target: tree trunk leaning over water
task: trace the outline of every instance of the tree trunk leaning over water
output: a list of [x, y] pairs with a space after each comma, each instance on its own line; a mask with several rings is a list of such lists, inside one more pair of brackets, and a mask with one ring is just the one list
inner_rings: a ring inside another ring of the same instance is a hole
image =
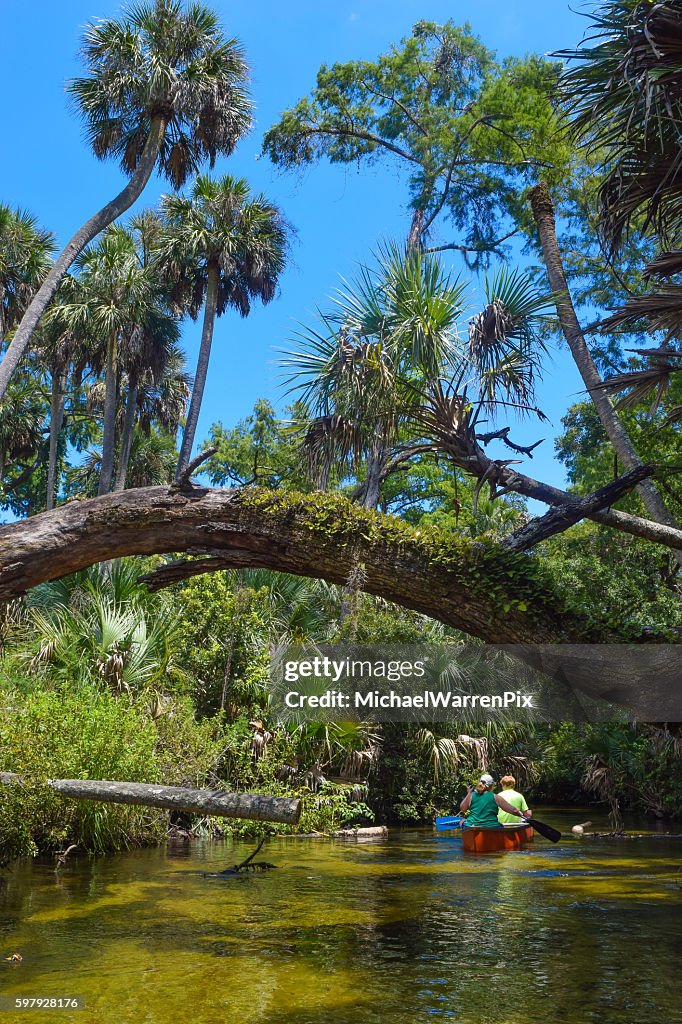
[[[261, 821], [268, 821], [294, 825], [298, 823], [301, 812], [301, 801], [297, 798], [285, 798], [266, 795], [230, 792], [218, 789], [202, 789], [139, 783], [102, 780], [59, 779], [47, 781], [47, 785], [62, 797], [100, 802], [147, 806], [189, 813]], [[0, 784], [12, 784], [21, 780], [20, 776], [2, 772], [0, 776]]]
[[220, 276], [219, 267], [212, 261], [208, 268], [206, 295], [200, 348], [189, 410], [183, 433], [182, 443], [176, 473], [176, 480], [181, 477], [189, 463], [195, 439], [198, 421], [208, 370], [216, 315]]
[[[199, 558], [162, 567], [144, 580], [158, 587], [202, 573], [234, 568], [267, 568], [344, 585], [359, 562], [363, 567], [362, 590], [416, 611], [494, 645], [514, 645], [520, 659], [553, 675], [561, 671], [564, 683], [587, 694], [631, 707], [633, 700], [649, 699], [648, 686], [655, 683], [659, 712], [645, 720], [677, 721], [682, 719], [681, 666], [682, 646], [665, 642], [672, 634], [644, 628], [638, 633], [603, 616], [572, 608], [535, 558], [491, 544], [413, 528], [398, 519], [367, 510], [339, 496], [299, 495], [248, 487], [234, 491], [176, 486], [132, 489], [87, 500], [68, 502], [57, 509], [0, 528], [0, 601], [20, 596], [33, 586], [117, 557], [185, 551]], [[649, 659], [642, 669], [641, 651]]]
[[[286, 495], [256, 488], [229, 490], [205, 488], [177, 489], [160, 487], [134, 489], [62, 505], [56, 510], [0, 527], [0, 600], [15, 598], [37, 584], [116, 557], [183, 551], [210, 556], [181, 568], [178, 580], [200, 572], [233, 567], [269, 568], [344, 585], [360, 560], [365, 568], [363, 589], [420, 612], [491, 643], [513, 643], [595, 642], [622, 639], [616, 627], [604, 627], [566, 609], [561, 595], [536, 572], [534, 560], [524, 554], [507, 551], [464, 538], [431, 545], [423, 533], [398, 520], [358, 506], [340, 497], [320, 503], [320, 495]], [[493, 581], [505, 580], [505, 594], [494, 597]], [[514, 601], [533, 610], [515, 610]]]
[[[529, 194], [533, 214], [537, 227], [550, 285], [555, 295], [556, 307], [561, 327], [574, 360], [607, 435], [622, 465], [629, 470], [640, 468], [642, 462], [608, 396], [601, 387], [602, 380], [586, 343], [571, 297], [557, 240], [554, 208], [547, 184], [539, 183]], [[649, 478], [639, 484], [637, 489], [648, 512], [656, 522], [675, 528], [678, 524], [668, 509], [655, 483]], [[675, 553], [676, 560], [682, 566], [682, 553]]]
[[154, 169], [164, 136], [166, 124], [164, 117], [158, 116], [151, 121], [149, 134], [137, 167], [129, 181], [119, 194], [86, 222], [71, 239], [56, 261], [28, 307], [0, 364], [0, 403], [5, 396], [9, 381], [28, 346], [44, 311], [53, 298], [61, 281], [78, 255], [92, 240], [130, 208], [142, 193]]

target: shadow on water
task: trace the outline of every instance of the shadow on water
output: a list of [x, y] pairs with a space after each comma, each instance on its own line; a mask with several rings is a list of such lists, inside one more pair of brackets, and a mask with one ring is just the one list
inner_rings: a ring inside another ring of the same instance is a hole
[[[281, 838], [268, 843], [267, 856], [279, 869], [258, 875], [209, 877], [250, 853], [249, 843], [194, 844], [73, 862], [57, 877], [48, 862], [17, 864], [0, 890], [0, 955], [22, 952], [21, 964], [0, 964], [0, 995], [72, 994], [87, 1001], [86, 1013], [59, 1012], [60, 1021], [165, 1024], [180, 1013], [193, 1024], [241, 1024], [245, 1020], [273, 1024], [358, 1023], [417, 1024], [439, 1018], [465, 1024], [537, 1024], [559, 1018], [566, 1024], [652, 1024], [679, 1019], [678, 968], [682, 937], [679, 847], [643, 839], [636, 843], [567, 841], [554, 848], [542, 841], [523, 851], [479, 857], [464, 856], [457, 836], [411, 831], [362, 845]], [[55, 1020], [55, 1014], [30, 1014], [32, 1024]], [[14, 1023], [11, 1014], [3, 1013], [0, 1022]]]

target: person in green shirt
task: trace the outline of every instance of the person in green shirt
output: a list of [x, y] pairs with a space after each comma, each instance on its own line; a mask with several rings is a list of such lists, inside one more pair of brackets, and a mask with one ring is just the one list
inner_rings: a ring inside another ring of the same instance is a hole
[[[499, 780], [502, 787], [502, 797], [518, 811], [525, 812], [529, 811], [527, 803], [523, 795], [515, 790], [516, 781], [514, 777], [510, 775], [506, 775]], [[518, 817], [510, 814], [501, 808], [498, 810], [498, 822], [502, 825], [518, 825]], [[532, 811], [525, 816], [529, 817], [532, 815]]]
[[514, 818], [517, 822], [531, 816], [529, 812], [520, 811], [510, 803], [501, 795], [493, 792], [495, 784], [493, 777], [486, 773], [482, 775], [476, 787], [469, 786], [467, 794], [460, 804], [460, 810], [462, 814], [469, 813], [462, 827], [475, 827], [495, 828], [502, 827], [498, 820], [498, 814], [500, 809]]

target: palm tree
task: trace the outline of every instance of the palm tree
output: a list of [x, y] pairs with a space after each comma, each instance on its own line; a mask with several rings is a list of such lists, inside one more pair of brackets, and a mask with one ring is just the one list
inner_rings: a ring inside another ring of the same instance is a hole
[[[42, 323], [40, 333], [40, 353], [44, 358], [51, 377], [50, 395], [49, 453], [47, 470], [46, 509], [50, 510], [54, 508], [58, 487], [58, 453], [60, 436], [64, 422], [67, 384], [71, 360], [82, 339], [77, 332], [69, 330], [60, 319], [58, 314], [59, 306], [50, 311], [57, 314]], [[68, 276], [63, 283], [73, 286], [71, 280]]]
[[562, 87], [576, 137], [603, 160], [605, 176], [600, 189], [601, 206], [600, 225], [607, 242], [616, 250], [631, 228], [653, 227], [665, 246], [678, 243], [682, 193], [682, 167], [679, 156], [679, 125], [682, 114], [682, 62], [679, 39], [682, 28], [682, 12], [676, 0], [652, 3], [648, 0], [609, 0], [591, 13], [592, 30], [577, 49], [563, 51], [558, 55], [572, 63], [562, 78]]
[[203, 306], [202, 336], [189, 411], [184, 429], [177, 473], [181, 477], [190, 459], [208, 370], [215, 320], [229, 308], [234, 308], [244, 317], [249, 314], [254, 298], [266, 303], [274, 298], [279, 277], [285, 266], [287, 233], [280, 211], [261, 195], [253, 196], [246, 181], [228, 175], [216, 180], [204, 175], [197, 178], [189, 196], [166, 195], [161, 199], [161, 210], [166, 225], [158, 246], [158, 263], [167, 277], [174, 281], [173, 296], [178, 308], [187, 311], [193, 319], [197, 318]]
[[155, 167], [178, 189], [208, 159], [212, 167], [218, 154], [229, 155], [251, 124], [250, 105], [246, 91], [247, 70], [241, 46], [224, 36], [215, 13], [198, 3], [183, 4], [182, 0], [148, 0], [129, 5], [121, 20], [110, 19], [88, 26], [81, 51], [89, 74], [70, 83], [69, 92], [85, 122], [87, 137], [97, 158], [117, 157], [129, 180], [121, 192], [79, 228], [56, 261], [26, 311], [0, 366], [0, 401], [44, 311], [72, 263], [89, 243], [139, 198]]
[[299, 336], [303, 343], [302, 350], [286, 353], [283, 364], [289, 372], [287, 383], [302, 401], [313, 422], [307, 429], [305, 448], [311, 469], [325, 486], [332, 463], [355, 472], [364, 461], [367, 475], [362, 490], [363, 505], [374, 508], [378, 505], [381, 482], [417, 396], [416, 388], [441, 375], [449, 360], [457, 323], [462, 311], [463, 286], [444, 272], [438, 257], [389, 247], [380, 254], [377, 269], [362, 268], [357, 281], [337, 293], [334, 312], [321, 318], [323, 330], [305, 328]]
[[[159, 286], [156, 303], [149, 308], [151, 316], [147, 323], [125, 336], [121, 354], [121, 361], [126, 383], [125, 411], [119, 446], [114, 492], [125, 489], [127, 472], [136, 420], [144, 415], [146, 426], [145, 434], [149, 437], [151, 420], [174, 436], [184, 415], [189, 395], [189, 379], [185, 371], [184, 357], [178, 346], [179, 324], [165, 313], [166, 294]], [[130, 219], [130, 229], [135, 240], [137, 257], [141, 267], [149, 270], [151, 276], [155, 252], [162, 224], [155, 210], [147, 210]]]
[[[534, 411], [532, 392], [542, 345], [538, 332], [548, 301], [524, 275], [503, 270], [486, 281], [487, 305], [470, 323], [467, 334], [458, 330], [463, 310], [464, 286], [448, 277], [436, 255], [390, 249], [381, 254], [376, 271], [363, 268], [358, 282], [338, 294], [335, 311], [322, 319], [325, 330], [307, 329], [301, 334], [303, 349], [285, 354], [284, 364], [289, 372], [288, 384], [303, 402], [312, 420], [303, 447], [311, 468], [323, 482], [332, 463], [349, 472], [366, 465], [365, 481], [355, 492], [367, 508], [378, 506], [382, 481], [415, 456], [445, 452], [466, 472], [471, 472], [477, 425], [481, 417], [509, 407], [519, 412]], [[448, 426], [438, 431], [444, 417]]]
[[[42, 392], [42, 375], [32, 365], [27, 372], [16, 376], [4, 402], [0, 404], [0, 480], [2, 484], [0, 495], [2, 501], [10, 503], [15, 510], [25, 515], [32, 510], [35, 496], [30, 488], [26, 499], [17, 496], [17, 490], [29, 482], [34, 472], [45, 459], [47, 452], [44, 438], [45, 404]], [[11, 480], [9, 469], [14, 470], [17, 475]]]
[[26, 211], [11, 208], [7, 205], [0, 203], [0, 346], [7, 331], [13, 329], [21, 318], [33, 295], [49, 271], [52, 255], [56, 247], [53, 235], [39, 226], [36, 219]]
[[[608, 249], [615, 253], [631, 230], [654, 230], [664, 247], [675, 246], [677, 251], [664, 253], [645, 270], [645, 276], [669, 277], [682, 271], [679, 224], [682, 207], [682, 168], [679, 157], [679, 124], [682, 113], [682, 67], [678, 40], [682, 25], [679, 4], [666, 0], [655, 4], [641, 0], [611, 0], [592, 13], [592, 32], [577, 49], [558, 54], [572, 63], [561, 80], [574, 138], [600, 158], [604, 175], [600, 188], [599, 228]], [[619, 460], [629, 470], [643, 464], [610, 400], [609, 394], [636, 384], [640, 394], [642, 380], [621, 377], [603, 383], [591, 356], [573, 308], [556, 239], [553, 209], [545, 186], [538, 187], [531, 198], [552, 289], [561, 294], [556, 304], [571, 352]], [[605, 331], [648, 320], [653, 329], [663, 328], [674, 337], [682, 323], [682, 286], [672, 283], [663, 288], [632, 299], [600, 326]], [[637, 488], [652, 519], [669, 527], [677, 525], [654, 481], [646, 479]], [[665, 388], [670, 372], [659, 363], [643, 371], [654, 388]]]
[[131, 367], [124, 432], [128, 452], [137, 403], [137, 383], [146, 362], [155, 361], [158, 373], [170, 345], [177, 341], [178, 333], [177, 323], [165, 309], [164, 299], [152, 269], [141, 264], [133, 235], [124, 227], [110, 226], [96, 245], [88, 247], [76, 260], [78, 275], [75, 285], [75, 294], [56, 307], [52, 318], [62, 321], [70, 330], [80, 330], [89, 334], [92, 346], [90, 360], [95, 369], [103, 368], [105, 384], [101, 468], [98, 494], [108, 493], [111, 488], [115, 460], [117, 411], [123, 360]]
[[600, 229], [606, 243], [615, 251], [630, 232], [653, 231], [664, 251], [645, 269], [645, 276], [666, 282], [648, 294], [634, 296], [601, 325], [603, 330], [628, 329], [645, 321], [651, 330], [665, 332], [662, 348], [637, 352], [649, 365], [606, 381], [603, 390], [610, 393], [631, 389], [628, 397], [620, 406], [638, 403], [654, 391], [656, 407], [668, 386], [670, 375], [678, 371], [680, 354], [671, 344], [682, 331], [682, 286], [678, 280], [682, 269], [682, 240], [679, 217], [682, 212], [682, 164], [680, 160], [679, 125], [682, 115], [682, 55], [678, 42], [682, 27], [682, 9], [674, 2], [645, 3], [640, 0], [619, 0], [605, 4], [591, 15], [593, 32], [578, 49], [561, 53], [572, 64], [561, 79], [571, 117], [571, 130], [583, 145], [601, 155], [605, 173], [600, 190]]
[[141, 385], [145, 382], [150, 389], [161, 379], [169, 359], [176, 357], [178, 352], [176, 344], [179, 334], [178, 322], [168, 316], [162, 308], [150, 306], [143, 324], [136, 325], [132, 331], [125, 333], [122, 346], [121, 364], [125, 369], [127, 384], [124, 418], [120, 438], [117, 469], [113, 490], [120, 491], [124, 489], [135, 423], [138, 417]]
[[[150, 361], [145, 365], [140, 359], [145, 350], [135, 352], [135, 362], [126, 374], [127, 386], [126, 412], [120, 439], [114, 492], [125, 489], [133, 446], [135, 447], [136, 477], [140, 475], [156, 477], [153, 482], [167, 482], [173, 477], [166, 474], [159, 480], [159, 473], [150, 470], [140, 471], [140, 460], [146, 463], [153, 448], [142, 439], [150, 439], [154, 427], [172, 439], [176, 436], [181, 421], [184, 417], [191, 392], [191, 377], [186, 373], [184, 354], [178, 346], [161, 336], [150, 336]], [[136, 430], [140, 436], [136, 439]]]

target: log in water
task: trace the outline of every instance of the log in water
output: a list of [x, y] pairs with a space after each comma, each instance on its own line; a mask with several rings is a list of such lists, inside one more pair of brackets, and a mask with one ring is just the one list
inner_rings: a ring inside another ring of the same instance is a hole
[[[69, 798], [106, 802], [150, 806], [184, 812], [289, 824], [297, 824], [301, 813], [301, 801], [297, 798], [285, 798], [259, 794], [238, 793], [219, 790], [190, 788], [128, 782], [97, 780], [58, 779], [47, 781], [47, 785], [60, 795]], [[10, 773], [0, 773], [0, 782], [5, 783], [19, 782], [21, 778]]]

